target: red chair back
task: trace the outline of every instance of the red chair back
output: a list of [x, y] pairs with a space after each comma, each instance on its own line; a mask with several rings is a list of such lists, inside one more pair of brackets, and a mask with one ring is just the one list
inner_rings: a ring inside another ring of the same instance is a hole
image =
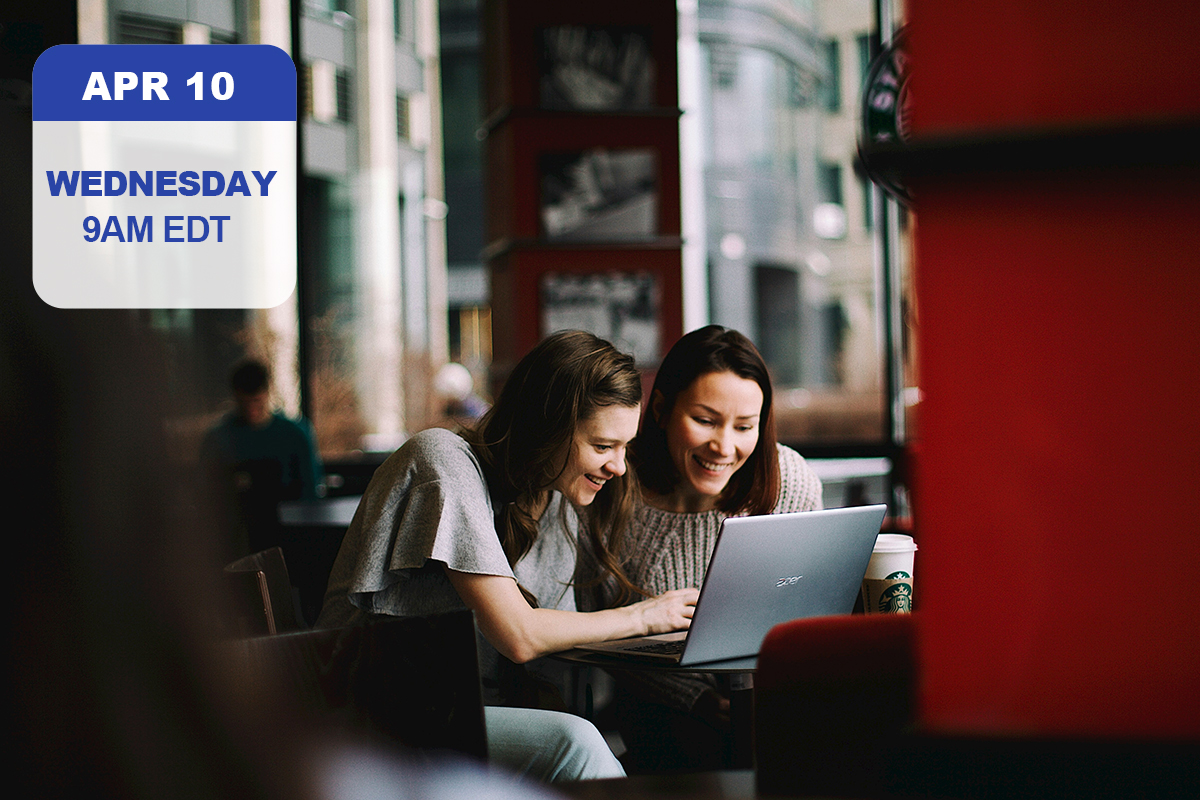
[[888, 615], [850, 615], [797, 620], [774, 627], [765, 638], [759, 657], [755, 679], [757, 780], [759, 795], [874, 796], [885, 792], [888, 785], [889, 748], [915, 723], [913, 619], [911, 614]]

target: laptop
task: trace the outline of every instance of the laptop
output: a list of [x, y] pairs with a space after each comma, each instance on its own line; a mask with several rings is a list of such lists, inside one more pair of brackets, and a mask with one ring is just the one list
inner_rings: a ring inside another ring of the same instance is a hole
[[887, 507], [881, 504], [817, 511], [725, 518], [712, 555], [689, 630], [672, 633], [577, 645], [578, 649], [626, 659], [657, 659], [671, 661], [681, 666], [755, 657], [767, 632], [777, 624], [799, 618], [851, 613]]

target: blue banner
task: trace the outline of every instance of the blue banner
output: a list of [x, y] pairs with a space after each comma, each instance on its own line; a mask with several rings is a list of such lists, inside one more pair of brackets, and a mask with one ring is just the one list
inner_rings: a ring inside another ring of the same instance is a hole
[[296, 70], [288, 53], [273, 45], [60, 45], [46, 50], [37, 60], [33, 74], [33, 121], [129, 120], [134, 121], [296, 121]]

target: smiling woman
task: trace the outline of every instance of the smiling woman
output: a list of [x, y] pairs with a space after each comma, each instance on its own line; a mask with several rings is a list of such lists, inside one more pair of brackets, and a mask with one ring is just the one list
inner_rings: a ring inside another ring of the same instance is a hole
[[[812, 510], [821, 507], [821, 482], [798, 452], [776, 443], [771, 381], [762, 358], [752, 343], [739, 332], [713, 325], [688, 333], [673, 346], [660, 367], [632, 454], [645, 499], [637, 506], [626, 534], [622, 562], [632, 583], [652, 594], [701, 584], [722, 520], [728, 515], [777, 513]], [[727, 699], [711, 676], [630, 672], [619, 675], [615, 707], [620, 733], [629, 750], [624, 763], [635, 771], [713, 768], [716, 764], [732, 765]], [[619, 602], [610, 580], [585, 601], [601, 607]]]
[[673, 492], [652, 495], [650, 502], [667, 510], [681, 512], [699, 512], [715, 509], [731, 479], [756, 450], [760, 436], [760, 422], [765, 394], [757, 382], [729, 370], [699, 375], [675, 400], [667, 412], [667, 400], [660, 389], [652, 396], [651, 410], [655, 419], [665, 430], [669, 454], [679, 478]]
[[596, 410], [592, 416], [578, 424], [574, 433], [570, 456], [562, 473], [555, 481], [554, 487], [576, 506], [588, 506], [610, 479], [622, 477], [626, 473], [625, 457], [627, 446], [637, 433], [639, 406], [610, 405]]
[[550, 711], [495, 707], [537, 705], [544, 686], [519, 665], [579, 643], [687, 628], [697, 591], [680, 589], [622, 607], [586, 613], [576, 611], [573, 589], [580, 516], [591, 536], [588, 549], [617, 586], [634, 591], [608, 549], [628, 524], [635, 489], [626, 473], [625, 452], [637, 429], [642, 384], [632, 358], [587, 332], [565, 331], [548, 337], [518, 363], [496, 401], [475, 430], [461, 435], [437, 428], [416, 434], [377, 470], [359, 506], [334, 565], [318, 626], [348, 625], [376, 615], [408, 616], [470, 607], [482, 635], [480, 665], [488, 708], [485, 714], [490, 758], [537, 776], [566, 780], [622, 775], [623, 770], [594, 727], [582, 719]]

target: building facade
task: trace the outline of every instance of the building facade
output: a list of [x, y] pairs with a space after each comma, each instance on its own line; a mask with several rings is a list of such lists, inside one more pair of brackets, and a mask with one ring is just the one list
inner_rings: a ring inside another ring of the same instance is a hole
[[266, 310], [181, 310], [145, 312], [147, 324], [161, 332], [172, 353], [181, 384], [175, 388], [194, 414], [180, 423], [183, 430], [200, 430], [220, 411], [229, 364], [245, 352], [272, 363], [277, 400], [293, 415], [303, 410], [313, 418], [322, 452], [328, 456], [364, 450], [390, 450], [429, 419], [433, 400], [425, 394], [431, 373], [446, 358], [446, 275], [436, 0], [304, 0], [296, 7], [283, 0], [79, 0], [80, 43], [272, 44], [298, 56], [300, 138], [303, 154], [299, 190], [300, 288], [286, 304]]

